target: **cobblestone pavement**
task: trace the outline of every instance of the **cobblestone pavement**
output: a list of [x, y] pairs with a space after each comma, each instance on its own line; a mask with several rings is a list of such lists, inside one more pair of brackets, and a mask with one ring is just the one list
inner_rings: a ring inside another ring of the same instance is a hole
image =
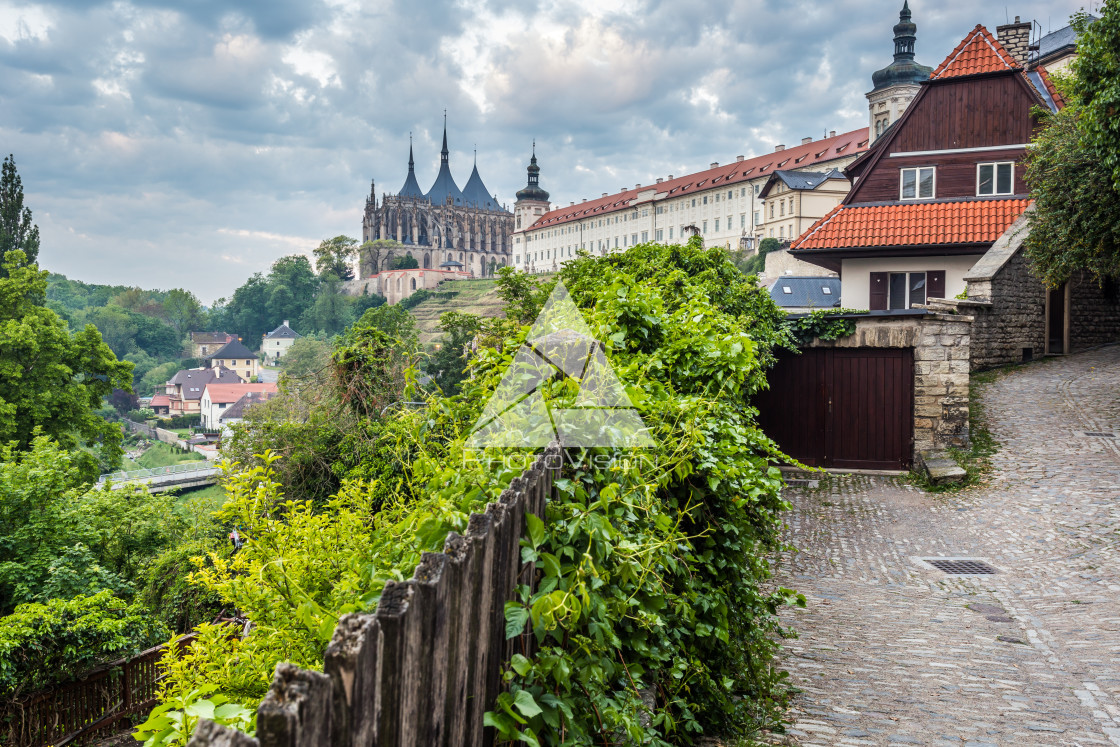
[[[788, 538], [800, 551], [783, 557], [777, 580], [807, 595], [807, 609], [784, 612], [784, 619], [798, 630], [801, 638], [788, 642], [785, 665], [801, 692], [792, 703], [790, 741], [799, 745], [1120, 745], [1120, 443], [1085, 432], [1120, 432], [1120, 346], [1058, 359], [1051, 359], [1008, 372], [978, 391], [990, 429], [1001, 445], [986, 483], [958, 493], [928, 494], [900, 479], [848, 475], [822, 480], [818, 489], [791, 489]], [[960, 556], [983, 558], [999, 569], [998, 575], [958, 577], [920, 566], [913, 557]]]

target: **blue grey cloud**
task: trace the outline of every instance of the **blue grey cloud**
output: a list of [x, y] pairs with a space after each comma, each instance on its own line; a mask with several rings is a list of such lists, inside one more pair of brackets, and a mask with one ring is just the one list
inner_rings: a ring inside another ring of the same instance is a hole
[[[889, 63], [899, 2], [719, 0], [691, 4], [673, 0], [436, 0], [274, 0], [267, 2], [116, 0], [112, 2], [0, 0], [0, 150], [14, 153], [43, 239], [43, 266], [84, 280], [192, 289], [208, 301], [224, 295], [283, 254], [309, 250], [324, 236], [359, 233], [362, 203], [373, 179], [379, 192], [397, 190], [405, 178], [409, 131], [414, 137], [419, 181], [426, 188], [437, 172], [443, 109], [448, 109], [453, 173], [464, 183], [475, 148], [486, 185], [507, 202], [523, 184], [530, 141], [536, 137], [543, 184], [560, 204], [772, 149], [774, 145], [867, 125], [865, 98], [872, 71]], [[958, 0], [915, 0], [919, 61], [935, 66], [977, 22], [993, 28], [1007, 20], [1004, 9]], [[1028, 0], [1010, 11], [1058, 28], [1082, 2]]]

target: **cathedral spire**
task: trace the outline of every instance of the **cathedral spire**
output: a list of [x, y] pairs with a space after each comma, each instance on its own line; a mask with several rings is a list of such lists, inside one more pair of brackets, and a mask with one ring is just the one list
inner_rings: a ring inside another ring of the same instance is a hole
[[445, 109], [444, 117], [443, 140], [441, 154], [441, 164], [448, 164], [449, 160], [449, 153], [447, 137], [447, 113]]
[[423, 197], [424, 195], [418, 184], [415, 174], [413, 153], [412, 134], [410, 133], [409, 157], [408, 162], [408, 171], [406, 181], [398, 193], [401, 197]]

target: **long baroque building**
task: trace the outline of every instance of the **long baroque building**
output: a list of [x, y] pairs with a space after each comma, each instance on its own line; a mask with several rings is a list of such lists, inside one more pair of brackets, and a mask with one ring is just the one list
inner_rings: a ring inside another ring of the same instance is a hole
[[427, 192], [421, 190], [416, 177], [413, 150], [410, 142], [407, 178], [397, 194], [384, 194], [378, 199], [374, 181], [365, 204], [362, 225], [363, 242], [382, 240], [394, 241], [397, 246], [389, 247], [374, 259], [366, 253], [359, 257], [359, 280], [373, 277], [390, 269], [394, 258], [406, 255], [414, 257], [420, 269], [465, 273], [470, 277], [492, 276], [497, 268], [510, 263], [513, 216], [485, 186], [478, 171], [477, 162], [464, 188], [460, 190], [451, 173], [445, 120], [439, 171], [433, 184]]
[[[873, 90], [867, 93], [869, 127], [838, 134], [834, 131], [819, 141], [805, 136], [797, 146], [777, 145], [772, 153], [750, 158], [739, 156], [729, 164], [711, 163], [709, 168], [683, 176], [668, 175], [648, 185], [639, 185], [563, 207], [551, 207], [548, 194], [539, 185], [540, 170], [534, 151], [528, 171], [528, 182], [515, 201], [512, 258], [514, 265], [529, 272], [552, 272], [581, 250], [602, 255], [648, 241], [676, 243], [698, 234], [706, 245], [753, 251], [764, 237], [790, 242], [844, 198], [852, 186], [841, 172], [901, 117], [932, 69], [915, 61], [916, 29], [905, 1], [894, 29], [894, 61], [873, 75]], [[821, 270], [793, 259], [791, 268], [817, 274]]]

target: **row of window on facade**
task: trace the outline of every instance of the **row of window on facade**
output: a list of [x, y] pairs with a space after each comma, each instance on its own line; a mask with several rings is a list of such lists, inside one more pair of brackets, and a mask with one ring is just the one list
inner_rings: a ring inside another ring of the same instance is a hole
[[[1001, 162], [981, 163], [977, 165], [976, 184], [976, 196], [1012, 195], [1014, 191], [1014, 162]], [[936, 167], [922, 167], [904, 168], [900, 170], [900, 199], [905, 200], [932, 199], [936, 197]]]

